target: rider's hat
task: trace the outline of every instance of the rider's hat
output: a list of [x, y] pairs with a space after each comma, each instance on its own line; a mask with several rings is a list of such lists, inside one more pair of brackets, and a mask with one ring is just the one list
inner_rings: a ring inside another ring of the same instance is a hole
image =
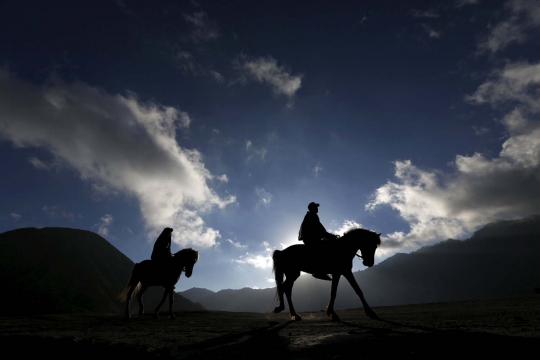
[[320, 204], [314, 202], [310, 202], [312, 203], [309, 203], [308, 208], [309, 210], [314, 209], [318, 207], [319, 207]]

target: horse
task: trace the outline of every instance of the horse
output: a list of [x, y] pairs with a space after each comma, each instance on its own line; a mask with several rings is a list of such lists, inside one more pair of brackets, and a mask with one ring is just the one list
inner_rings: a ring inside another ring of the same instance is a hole
[[132, 296], [136, 295], [139, 303], [139, 316], [144, 316], [144, 309], [142, 299], [144, 292], [151, 286], [163, 286], [165, 290], [162, 298], [160, 302], [154, 310], [154, 315], [157, 319], [159, 309], [169, 295], [169, 317], [171, 320], [176, 318], [172, 310], [173, 298], [173, 292], [175, 285], [178, 281], [183, 270], [188, 279], [191, 275], [195, 264], [199, 259], [198, 251], [191, 248], [187, 248], [177, 251], [164, 265], [152, 260], [145, 260], [134, 265], [130, 278], [128, 283], [119, 296], [120, 301], [126, 301], [125, 312], [126, 318], [131, 318], [130, 308], [130, 304]]
[[[272, 255], [273, 261], [273, 271], [275, 275], [276, 289], [276, 298], [279, 298], [279, 305], [272, 311], [277, 314], [285, 309], [283, 295], [286, 293], [291, 319], [297, 321], [302, 320], [301, 316], [295, 311], [291, 298], [293, 284], [300, 275], [301, 271], [312, 274], [321, 273], [332, 275], [331, 295], [329, 304], [326, 308], [326, 314], [334, 321], [339, 321], [339, 317], [334, 310], [334, 306], [339, 280], [342, 275], [346, 278], [362, 302], [365, 314], [372, 319], [379, 319], [366, 301], [363, 294], [352, 273], [353, 259], [357, 256], [363, 260], [363, 265], [369, 267], [373, 266], [375, 251], [381, 243], [380, 234], [373, 231], [361, 228], [352, 228], [342, 236], [334, 240], [323, 240], [315, 245], [306, 245], [300, 244], [290, 246], [283, 250], [275, 250]], [[356, 254], [360, 249], [361, 255]], [[286, 280], [282, 281], [285, 274]]]

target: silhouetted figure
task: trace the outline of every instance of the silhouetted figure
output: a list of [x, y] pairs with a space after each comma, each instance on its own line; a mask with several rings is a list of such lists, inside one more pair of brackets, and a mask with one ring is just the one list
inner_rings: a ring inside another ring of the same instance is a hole
[[[342, 275], [346, 278], [360, 299], [367, 316], [373, 319], [379, 319], [369, 306], [352, 273], [353, 261], [355, 256], [361, 257], [363, 266], [370, 267], [374, 265], [376, 250], [381, 243], [380, 234], [366, 229], [356, 228], [348, 231], [337, 241], [321, 241], [319, 245], [319, 251], [311, 251], [310, 246], [300, 245], [293, 245], [283, 250], [275, 250], [273, 254], [273, 271], [275, 275], [276, 287], [276, 296], [279, 300], [279, 304], [274, 310], [274, 314], [285, 310], [284, 299], [286, 295], [292, 320], [302, 320], [301, 316], [296, 313], [292, 301], [292, 289], [295, 281], [300, 275], [302, 271], [313, 274], [327, 273], [332, 274], [330, 301], [326, 309], [327, 315], [336, 321], [340, 319], [334, 310], [334, 306], [339, 280]], [[361, 255], [357, 254], [360, 249]]]
[[[167, 268], [168, 272], [164, 272], [158, 262], [150, 260], [145, 260], [134, 265], [130, 278], [127, 285], [119, 295], [119, 300], [126, 301], [125, 312], [125, 317], [131, 318], [130, 308], [131, 298], [136, 295], [139, 305], [139, 315], [144, 316], [144, 308], [142, 300], [143, 295], [150, 286], [162, 286], [165, 290], [162, 298], [160, 302], [154, 310], [154, 316], [158, 318], [159, 309], [169, 296], [169, 318], [174, 319], [176, 318], [172, 310], [173, 305], [175, 284], [178, 282], [182, 272], [189, 278], [192, 274], [194, 265], [199, 259], [198, 251], [190, 248], [180, 250], [171, 256]], [[172, 229], [166, 228], [164, 231], [170, 232]], [[163, 238], [167, 239], [167, 235]]]
[[171, 248], [172, 234], [173, 228], [166, 227], [158, 237], [154, 245], [153, 250], [150, 258], [160, 264], [162, 268], [165, 268], [169, 261], [172, 257]]
[[[336, 239], [338, 236], [327, 231], [320, 221], [318, 214], [317, 216], [319, 204], [312, 201], [308, 206], [308, 210], [300, 226], [298, 240], [305, 242], [303, 243], [312, 247], [317, 246], [321, 243], [323, 239]], [[333, 280], [326, 274], [312, 274], [313, 277], [324, 280]]]

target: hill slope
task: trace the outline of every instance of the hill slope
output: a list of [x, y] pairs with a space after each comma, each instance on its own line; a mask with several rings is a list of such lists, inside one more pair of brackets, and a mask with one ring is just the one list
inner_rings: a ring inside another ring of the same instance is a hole
[[[480, 299], [534, 294], [534, 288], [540, 287], [540, 215], [527, 218], [510, 221], [500, 221], [488, 224], [474, 234], [471, 238], [464, 240], [454, 240], [450, 239], [435, 245], [427, 246], [408, 254], [399, 253], [372, 267], [355, 273], [355, 277], [362, 290], [370, 306], [383, 306]], [[275, 289], [252, 289], [246, 288], [238, 290], [223, 290], [201, 300], [201, 304], [210, 310], [267, 312], [272, 310], [275, 305], [274, 297]], [[293, 294], [295, 308], [300, 311], [314, 311], [324, 309], [329, 300], [331, 282], [318, 280], [309, 276], [302, 276], [294, 283]], [[346, 280], [341, 278], [335, 305], [336, 309], [344, 309], [361, 307], [361, 303]], [[189, 293], [180, 292], [189, 299]]]
[[[116, 298], [125, 286], [131, 273], [134, 263], [102, 237], [90, 231], [66, 228], [23, 228], [0, 234], [0, 286], [2, 293], [0, 300], [0, 314], [11, 314], [64, 313], [88, 312], [123, 313], [124, 304]], [[158, 287], [151, 287], [144, 296], [144, 304], [147, 309], [153, 309], [161, 298], [163, 291]], [[205, 308], [177, 294], [175, 294], [174, 310], [200, 310]], [[132, 305], [132, 311], [136, 311], [138, 307], [136, 301]], [[162, 310], [166, 310], [169, 306], [165, 304]]]

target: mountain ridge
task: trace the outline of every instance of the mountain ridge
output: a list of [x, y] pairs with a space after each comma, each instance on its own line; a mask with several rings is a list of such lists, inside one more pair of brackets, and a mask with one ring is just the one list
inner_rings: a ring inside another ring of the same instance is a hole
[[[540, 214], [528, 217], [514, 220], [501, 220], [490, 223], [475, 232], [470, 238], [462, 240], [448, 239], [432, 245], [427, 245], [409, 253], [397, 253], [372, 267], [354, 272], [355, 278], [362, 289], [370, 306], [385, 306], [478, 299], [531, 294], [540, 284]], [[220, 291], [200, 301], [208, 310], [269, 312], [275, 305], [273, 299], [276, 287], [264, 289], [242, 289], [225, 292]], [[316, 311], [324, 308], [329, 300], [330, 292], [330, 282], [317, 280], [309, 276], [301, 276], [295, 283], [293, 294], [296, 309], [300, 311]], [[340, 309], [356, 308], [362, 306], [347, 281], [342, 278], [339, 285], [335, 308]]]
[[[123, 313], [125, 304], [118, 301], [118, 296], [127, 283], [134, 265], [132, 261], [104, 238], [90, 231], [61, 227], [47, 227], [43, 228], [27, 227], [8, 231], [0, 234], [0, 286], [3, 290], [3, 295], [0, 299], [0, 313], [9, 314], [89, 312]], [[173, 309], [180, 310], [203, 310], [202, 305], [198, 305], [176, 293]], [[152, 286], [144, 295], [144, 306], [152, 308], [158, 303], [162, 295], [162, 289]], [[131, 307], [138, 307], [135, 300]]]

